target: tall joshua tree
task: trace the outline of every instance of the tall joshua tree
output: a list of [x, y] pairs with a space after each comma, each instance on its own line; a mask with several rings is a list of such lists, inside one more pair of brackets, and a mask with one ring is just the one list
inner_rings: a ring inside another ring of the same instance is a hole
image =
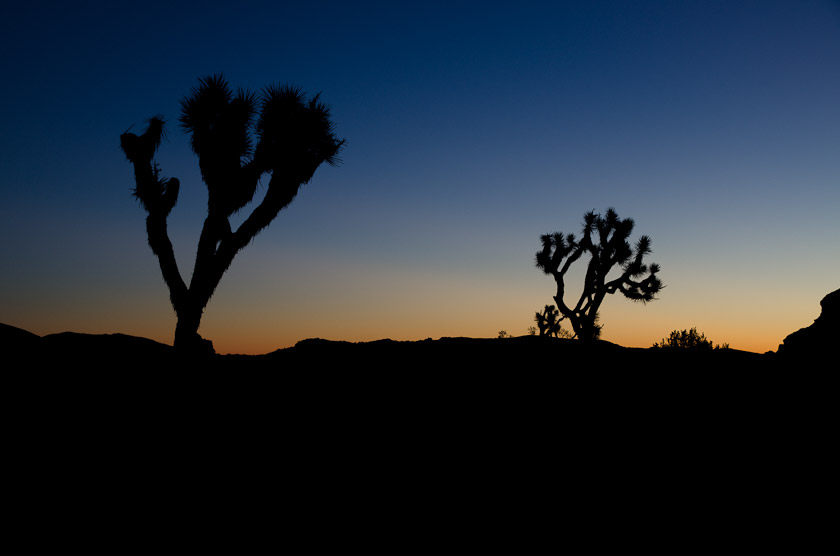
[[[536, 266], [546, 274], [552, 275], [557, 285], [555, 300], [562, 315], [560, 319], [568, 318], [578, 339], [584, 342], [591, 342], [598, 338], [600, 327], [597, 323], [599, 309], [606, 295], [619, 291], [632, 301], [650, 302], [664, 286], [656, 274], [660, 270], [657, 264], [644, 265], [643, 258], [651, 252], [649, 236], [643, 236], [637, 241], [635, 248], [631, 248], [628, 239], [634, 227], [633, 219], [620, 219], [614, 209], [610, 208], [603, 217], [592, 210], [585, 214], [581, 240], [577, 240], [574, 234], [553, 233], [541, 236], [542, 248], [536, 255]], [[566, 273], [572, 264], [585, 254], [590, 256], [581, 297], [573, 308], [564, 303]], [[615, 266], [619, 267], [620, 273], [611, 279], [608, 275]]]
[[[174, 342], [176, 348], [186, 351], [212, 352], [212, 343], [201, 338], [198, 329], [203, 312], [233, 258], [293, 200], [301, 186], [309, 181], [321, 163], [335, 164], [344, 141], [336, 138], [328, 109], [316, 96], [308, 101], [300, 89], [288, 86], [271, 86], [256, 94], [241, 89], [234, 93], [221, 74], [203, 78], [181, 102], [180, 124], [191, 137], [191, 148], [198, 157], [202, 179], [208, 189], [208, 212], [199, 240], [193, 273], [188, 286], [181, 276], [167, 231], [167, 217], [176, 203], [180, 184], [178, 178], [163, 178], [154, 156], [164, 134], [165, 119], [161, 116], [150, 117], [146, 131], [139, 136], [126, 132], [120, 136], [121, 148], [133, 166], [136, 184], [134, 194], [148, 214], [146, 223], [149, 246], [157, 257], [177, 318]], [[230, 217], [253, 200], [260, 178], [270, 176], [264, 198], [235, 231], [231, 228]]]

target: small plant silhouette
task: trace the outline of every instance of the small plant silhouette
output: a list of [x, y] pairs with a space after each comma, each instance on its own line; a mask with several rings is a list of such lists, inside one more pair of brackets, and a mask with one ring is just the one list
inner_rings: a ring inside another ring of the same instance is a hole
[[[180, 183], [177, 178], [163, 178], [154, 156], [164, 135], [165, 119], [161, 116], [150, 117], [146, 131], [140, 137], [127, 131], [120, 136], [121, 148], [134, 167], [135, 183], [134, 195], [148, 214], [146, 224], [149, 245], [157, 257], [177, 317], [174, 344], [179, 351], [213, 353], [212, 343], [199, 337], [198, 330], [203, 312], [233, 258], [294, 199], [300, 187], [308, 182], [321, 163], [334, 164], [344, 141], [336, 139], [328, 108], [315, 97], [307, 101], [300, 89], [288, 86], [269, 86], [258, 95], [241, 89], [234, 93], [221, 74], [200, 79], [199, 83], [181, 103], [180, 125], [191, 135], [190, 144], [198, 158], [202, 178], [208, 190], [208, 213], [199, 239], [193, 273], [188, 286], [181, 276], [167, 230], [167, 218], [177, 201]], [[229, 218], [252, 201], [261, 178], [270, 175], [265, 197], [235, 231], [231, 227]]]
[[[599, 338], [601, 327], [598, 323], [598, 311], [606, 295], [619, 291], [626, 297], [634, 301], [648, 302], [654, 300], [657, 293], [664, 287], [657, 275], [660, 269], [656, 264], [645, 265], [642, 259], [651, 252], [649, 236], [642, 236], [633, 249], [628, 241], [634, 226], [632, 218], [620, 219], [614, 209], [610, 208], [603, 217], [593, 211], [585, 213], [581, 240], [577, 239], [574, 234], [553, 233], [541, 236], [542, 248], [536, 255], [536, 266], [546, 274], [551, 274], [557, 285], [555, 300], [561, 316], [558, 322], [568, 317], [576, 337], [583, 342], [591, 342]], [[565, 276], [570, 266], [585, 254], [590, 256], [581, 297], [573, 308], [564, 303], [565, 289]], [[620, 268], [620, 274], [613, 278], [608, 275], [614, 267]]]
[[667, 339], [663, 338], [660, 342], [654, 343], [652, 347], [657, 348], [695, 350], [729, 349], [729, 343], [714, 346], [711, 341], [706, 339], [705, 334], [698, 332], [695, 326], [688, 330], [673, 330]]

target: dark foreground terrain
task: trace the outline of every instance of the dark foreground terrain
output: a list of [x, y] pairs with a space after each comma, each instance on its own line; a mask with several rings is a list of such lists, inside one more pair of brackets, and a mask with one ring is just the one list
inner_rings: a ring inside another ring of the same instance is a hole
[[[823, 312], [813, 325], [789, 334], [776, 353], [759, 354], [732, 350], [695, 351], [627, 348], [602, 341], [588, 348], [573, 341], [532, 337], [497, 339], [446, 338], [413, 342], [380, 341], [353, 343], [313, 339], [261, 356], [219, 355], [203, 359], [180, 358], [171, 346], [132, 336], [61, 333], [42, 337], [0, 323], [8, 504], [12, 530], [22, 531], [29, 544], [48, 538], [87, 546], [111, 532], [121, 545], [148, 537], [154, 531], [183, 530], [218, 544], [215, 525], [239, 513], [256, 528], [274, 532], [280, 522], [310, 543], [328, 536], [366, 546], [387, 531], [413, 546], [432, 532], [462, 531], [500, 546], [499, 531], [507, 531], [511, 552], [537, 532], [572, 533], [592, 544], [611, 537], [624, 545], [673, 546], [732, 543], [732, 531], [742, 535], [750, 546], [759, 538], [793, 549], [833, 528], [823, 503], [835, 477], [836, 339], [840, 331], [839, 290], [822, 299]], [[214, 529], [186, 527], [189, 518], [197, 515]]]
[[782, 357], [773, 352], [759, 354], [732, 349], [710, 350], [694, 350], [627, 348], [601, 340], [592, 346], [584, 346], [573, 340], [529, 336], [499, 339], [443, 338], [438, 340], [408, 341], [383, 340], [355, 343], [314, 339], [301, 340], [294, 346], [263, 355], [218, 355], [197, 359], [180, 357], [171, 346], [147, 339], [119, 334], [96, 335], [67, 332], [42, 337], [8, 325], [0, 325], [0, 348], [14, 369], [47, 368], [51, 370], [142, 371], [154, 373], [164, 370], [191, 373], [208, 370], [221, 371], [258, 371], [294, 375], [311, 371], [357, 373], [361, 371], [388, 371], [396, 374], [421, 370], [427, 373], [468, 373], [495, 372], [537, 374], [544, 373], [577, 374], [584, 371], [600, 372], [704, 370], [714, 372], [722, 370], [755, 371], [784, 368], [798, 368], [816, 362], [802, 357]]
[[[26, 409], [24, 421], [48, 414], [53, 425], [57, 415], [88, 416], [97, 428], [112, 422], [130, 424], [128, 430], [171, 428], [167, 423], [187, 423], [190, 430], [174, 430], [179, 437], [229, 427], [228, 419], [250, 428], [258, 423], [283, 423], [283, 430], [333, 438], [340, 430], [344, 442], [365, 430], [397, 437], [430, 427], [453, 443], [479, 433], [542, 437], [560, 423], [567, 432], [620, 427], [627, 417], [678, 435], [715, 422], [729, 430], [731, 418], [749, 428], [776, 418], [789, 421], [831, 409], [818, 399], [833, 395], [825, 360], [773, 353], [759, 354], [735, 350], [701, 351], [629, 348], [602, 341], [588, 347], [571, 340], [529, 336], [499, 339], [446, 338], [407, 342], [387, 340], [357, 343], [311, 339], [265, 355], [217, 355], [201, 359], [180, 357], [171, 346], [122, 334], [93, 335], [68, 332], [41, 337], [10, 326], [0, 325], [4, 378], [21, 386], [5, 389], [8, 396]], [[809, 423], [827, 421], [821, 417], [808, 418]]]
[[[414, 342], [379, 341], [355, 344], [312, 339], [263, 356], [217, 356], [204, 360], [181, 360], [169, 346], [132, 336], [63, 333], [41, 337], [13, 327], [0, 326], [6, 416], [7, 475], [22, 491], [9, 505], [20, 516], [55, 514], [86, 542], [104, 528], [122, 533], [123, 539], [145, 538], [158, 521], [180, 529], [198, 508], [224, 517], [242, 513], [263, 529], [274, 531], [279, 520], [313, 540], [328, 533], [348, 543], [392, 531], [412, 545], [430, 531], [464, 530], [466, 519], [484, 524], [474, 535], [498, 543], [496, 529], [508, 531], [519, 520], [525, 525], [510, 548], [519, 547], [532, 530], [583, 531], [587, 539], [601, 539], [606, 523], [637, 517], [646, 523], [627, 530], [658, 538], [667, 530], [677, 538], [668, 547], [706, 538], [708, 528], [743, 530], [745, 517], [757, 507], [784, 518], [786, 527], [809, 506], [808, 493], [823, 493], [836, 411], [829, 372], [798, 359], [728, 350], [699, 353], [626, 348], [603, 342], [588, 349], [570, 341], [526, 337], [503, 339], [447, 338]], [[364, 519], [364, 526], [333, 530], [331, 518], [342, 524]], [[47, 522], [42, 517], [31, 537], [39, 539]], [[628, 536], [609, 526], [609, 533], [627, 543]], [[75, 527], [72, 516], [85, 520], [85, 527]], [[80, 504], [98, 507], [93, 515]]]

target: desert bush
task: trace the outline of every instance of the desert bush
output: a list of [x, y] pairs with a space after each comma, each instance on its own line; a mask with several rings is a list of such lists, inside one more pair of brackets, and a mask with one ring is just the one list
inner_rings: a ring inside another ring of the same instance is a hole
[[673, 330], [670, 334], [668, 338], [663, 338], [660, 342], [654, 343], [652, 347], [656, 348], [677, 349], [698, 350], [729, 349], [729, 343], [715, 345], [694, 327], [689, 330]]

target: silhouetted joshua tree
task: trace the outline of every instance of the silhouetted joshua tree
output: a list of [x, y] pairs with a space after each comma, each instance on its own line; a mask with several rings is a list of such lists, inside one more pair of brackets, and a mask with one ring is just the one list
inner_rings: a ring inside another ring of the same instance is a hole
[[[655, 295], [664, 287], [656, 274], [660, 270], [657, 264], [644, 265], [643, 257], [651, 252], [649, 236], [641, 236], [633, 250], [628, 242], [634, 223], [632, 219], [621, 219], [611, 207], [604, 217], [591, 211], [585, 214], [581, 240], [577, 240], [574, 234], [553, 233], [541, 236], [543, 248], [536, 255], [536, 266], [555, 279], [558, 291], [554, 297], [563, 319], [568, 317], [577, 338], [584, 342], [591, 342], [598, 338], [600, 327], [597, 323], [599, 309], [606, 295], [619, 291], [631, 300], [646, 302], [655, 299]], [[564, 301], [565, 289], [565, 276], [570, 266], [585, 254], [590, 255], [582, 293], [576, 305], [570, 308]], [[621, 273], [612, 279], [607, 276], [617, 264]]]
[[[240, 89], [234, 94], [222, 75], [200, 78], [199, 83], [181, 103], [180, 124], [191, 136], [191, 148], [198, 157], [201, 175], [208, 191], [208, 212], [199, 240], [192, 278], [188, 286], [181, 277], [167, 231], [167, 217], [178, 199], [179, 179], [163, 178], [159, 166], [153, 159], [164, 133], [165, 119], [161, 116], [150, 117], [146, 131], [139, 136], [126, 132], [120, 136], [121, 148], [134, 167], [136, 185], [134, 195], [148, 214], [146, 223], [149, 246], [157, 257], [177, 318], [174, 342], [176, 349], [192, 352], [212, 352], [212, 343], [199, 337], [198, 330], [202, 313], [234, 257], [293, 200], [301, 186], [309, 181], [321, 163], [335, 164], [344, 141], [336, 139], [328, 108], [315, 97], [307, 101], [300, 89], [288, 86], [271, 86], [256, 94]], [[270, 176], [265, 196], [235, 231], [231, 227], [229, 218], [252, 201], [262, 175]]]
[[557, 337], [561, 329], [559, 314], [559, 312], [554, 305], [546, 305], [542, 313], [538, 312], [535, 313], [535, 321], [539, 329], [540, 336], [553, 336]]

